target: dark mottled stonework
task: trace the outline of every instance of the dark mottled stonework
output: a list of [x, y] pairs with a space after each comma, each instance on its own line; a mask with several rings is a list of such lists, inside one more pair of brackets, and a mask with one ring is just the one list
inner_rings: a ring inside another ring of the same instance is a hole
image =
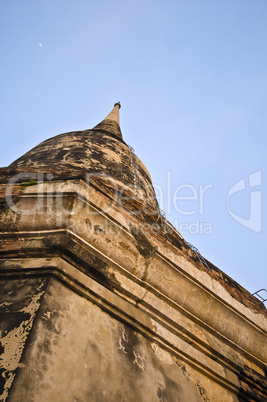
[[[40, 318], [33, 331], [32, 340], [23, 361], [25, 365], [21, 369], [19, 378], [15, 381], [10, 398], [10, 402], [25, 401], [29, 402], [42, 401], [53, 401], [60, 400], [66, 402], [80, 401], [109, 402], [125, 401], [130, 402], [166, 401], [171, 402], [185, 401], [200, 402], [202, 397], [191, 380], [183, 373], [182, 369], [173, 358], [172, 364], [165, 364], [159, 360], [152, 347], [158, 348], [141, 335], [128, 326], [118, 321], [87, 300], [74, 293], [56, 280], [52, 280], [49, 285], [40, 310]], [[56, 382], [57, 388], [52, 387]], [[50, 373], [50, 377], [45, 373]]]
[[85, 171], [91, 174], [103, 176], [107, 178], [118, 186], [117, 190], [123, 195], [122, 188], [129, 189], [137, 189], [141, 198], [153, 206], [157, 207], [157, 202], [149, 173], [141, 161], [129, 148], [125, 142], [112, 132], [107, 132], [110, 126], [109, 124], [100, 123], [95, 129], [63, 134], [53, 137], [41, 143], [11, 164], [10, 167], [37, 167], [41, 170], [47, 167], [53, 166], [57, 169], [61, 168], [80, 171]]
[[244, 367], [239, 376], [240, 383], [239, 400], [240, 402], [244, 402], [248, 401], [253, 402], [267, 402], [267, 377], [260, 375], [256, 372], [248, 367]]
[[1, 333], [0, 338], [0, 400], [5, 400], [20, 365], [21, 359], [37, 312], [40, 306], [41, 301], [46, 285], [47, 280], [43, 278], [32, 278], [24, 279], [0, 279], [0, 329]]

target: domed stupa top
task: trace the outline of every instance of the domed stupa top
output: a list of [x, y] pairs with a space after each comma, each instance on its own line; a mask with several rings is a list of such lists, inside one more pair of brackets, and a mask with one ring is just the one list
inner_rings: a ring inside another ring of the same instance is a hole
[[58, 169], [85, 171], [93, 175], [102, 176], [111, 181], [120, 189], [124, 188], [133, 191], [136, 197], [148, 203], [157, 209], [157, 203], [155, 193], [150, 176], [146, 168], [139, 158], [134, 154], [132, 149], [124, 142], [120, 128], [119, 115], [120, 103], [118, 102], [104, 120], [99, 123], [92, 129], [81, 131], [77, 131], [61, 134], [44, 141], [26, 153], [10, 165], [12, 167], [22, 167], [27, 166], [41, 170], [46, 167]]

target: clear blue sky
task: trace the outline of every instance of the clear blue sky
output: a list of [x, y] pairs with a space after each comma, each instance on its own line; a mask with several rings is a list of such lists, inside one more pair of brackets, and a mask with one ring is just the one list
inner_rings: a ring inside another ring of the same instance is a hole
[[[60, 133], [93, 127], [107, 115], [117, 100], [121, 102], [121, 126], [125, 141], [133, 147], [150, 172], [154, 183], [164, 189], [164, 198], [161, 202], [169, 220], [183, 229], [185, 239], [195, 245], [203, 255], [251, 292], [267, 287], [266, 254], [266, 201], [267, 179], [266, 144], [267, 116], [267, 0], [251, 0], [100, 1], [77, 0], [2, 0], [0, 4], [1, 84], [0, 106], [1, 114], [0, 124], [1, 134], [0, 166], [5, 166], [45, 139]], [[227, 195], [232, 186], [244, 179], [245, 190], [233, 193], [229, 199], [232, 217], [227, 209]], [[257, 171], [255, 186], [249, 191], [248, 176]], [[175, 196], [195, 196], [195, 200], [169, 200]], [[200, 188], [208, 185], [201, 210]], [[234, 218], [240, 216], [249, 228]], [[202, 233], [208, 225], [212, 234]]]

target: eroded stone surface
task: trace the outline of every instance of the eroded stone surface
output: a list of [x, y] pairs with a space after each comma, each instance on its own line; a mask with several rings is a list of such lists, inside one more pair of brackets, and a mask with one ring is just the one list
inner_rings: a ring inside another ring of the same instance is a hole
[[39, 308], [46, 284], [46, 279], [38, 278], [20, 279], [0, 280], [0, 328], [1, 332], [0, 353], [0, 399], [5, 401], [7, 397], [18, 368], [21, 367], [21, 359], [34, 319]]
[[124, 195], [124, 191], [130, 188], [137, 194], [140, 199], [147, 202], [152, 205], [157, 206], [156, 198], [149, 173], [141, 161], [130, 149], [125, 142], [113, 136], [109, 133], [96, 130], [86, 130], [84, 131], [67, 133], [56, 136], [41, 143], [14, 162], [9, 166], [14, 167], [28, 166], [42, 169], [53, 166], [58, 169], [61, 168], [79, 171], [85, 171], [90, 174], [99, 175], [116, 184], [117, 182], [117, 190], [122, 198]]
[[144, 402], [164, 401], [173, 402], [189, 400], [195, 402], [204, 400], [194, 383], [173, 357], [156, 345], [151, 345], [149, 341], [128, 326], [116, 320], [87, 300], [72, 292], [58, 281], [53, 280], [49, 286], [40, 311], [40, 318], [32, 336], [31, 341], [23, 361], [24, 365], [20, 370], [20, 375], [16, 380], [13, 387], [10, 401], [37, 401], [41, 402], [59, 400], [68, 402], [79, 401], [125, 401], [134, 402], [138, 400]]

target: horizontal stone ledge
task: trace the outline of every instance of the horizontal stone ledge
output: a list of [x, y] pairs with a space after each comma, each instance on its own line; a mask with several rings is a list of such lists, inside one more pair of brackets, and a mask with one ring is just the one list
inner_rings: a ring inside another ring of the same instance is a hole
[[[129, 234], [129, 219], [135, 219], [131, 215], [131, 211], [124, 209], [113, 200], [101, 197], [95, 189], [87, 185], [85, 187], [80, 183], [45, 183], [27, 187], [19, 197], [18, 204], [24, 200], [30, 202], [32, 214], [24, 219], [24, 226], [20, 227], [21, 230], [27, 230], [34, 229], [34, 223], [32, 220], [38, 215], [39, 220], [40, 230], [46, 230], [52, 227], [55, 229], [60, 226], [67, 229], [69, 224], [69, 219], [73, 217], [73, 225], [79, 226], [82, 221], [77, 215], [74, 219], [72, 210], [65, 209], [58, 211], [51, 209], [47, 215], [38, 213], [34, 208], [34, 199], [40, 201], [45, 199], [49, 193], [49, 189], [56, 189], [50, 193], [56, 199], [56, 197], [76, 200], [76, 204], [90, 206], [90, 210], [102, 216], [103, 219], [109, 222], [125, 234]], [[267, 314], [266, 310], [260, 306], [256, 306], [258, 303], [257, 299], [251, 298], [249, 303], [247, 298], [249, 293], [235, 282], [235, 290], [239, 289], [236, 293], [220, 279], [219, 271], [224, 277], [228, 277], [217, 269], [217, 274], [210, 272], [206, 272], [204, 268], [201, 270], [198, 262], [192, 260], [190, 253], [182, 251], [178, 248], [175, 249], [167, 240], [161, 237], [157, 238], [157, 234], [147, 231], [144, 225], [142, 229], [156, 245], [158, 249], [158, 255], [162, 254], [166, 260], [168, 259], [177, 266], [179, 260], [183, 260], [182, 272], [187, 273], [200, 282], [205, 282], [205, 288], [216, 294], [223, 293], [224, 302], [230, 301], [231, 306], [235, 308], [237, 312], [244, 311], [243, 307], [244, 303], [247, 305], [251, 304], [252, 308], [258, 310], [257, 313]], [[239, 292], [240, 289], [246, 293], [240, 297]], [[181, 244], [186, 245], [185, 241], [180, 237]], [[267, 331], [267, 319], [265, 327]], [[83, 235], [86, 241], [86, 234]], [[137, 225], [142, 223], [135, 222]]]
[[84, 273], [80, 271], [65, 261], [59, 258], [45, 259], [33, 259], [23, 260], [13, 260], [8, 263], [2, 264], [1, 273], [1, 277], [10, 277], [14, 275], [50, 275], [52, 274], [62, 281], [76, 292], [92, 301], [111, 314], [115, 316], [146, 336], [176, 356], [182, 359], [197, 369], [233, 391], [237, 391], [238, 387], [237, 381], [236, 370], [232, 370], [222, 366], [220, 361], [217, 362], [194, 347], [194, 344], [190, 344], [172, 332], [158, 320], [152, 319], [146, 312], [142, 311], [132, 304], [95, 281]]
[[[114, 277], [118, 277], [120, 271], [125, 280], [119, 281], [124, 293], [124, 297], [130, 291], [133, 303], [142, 298], [143, 290], [149, 288], [151, 293], [156, 295], [157, 300], [164, 299], [166, 304], [172, 306], [172, 314], [182, 314], [184, 322], [187, 316], [187, 321], [195, 322], [211, 334], [220, 340], [221, 344], [226, 344], [248, 359], [263, 368], [264, 364], [259, 354], [252, 353], [237, 342], [235, 338], [226, 336], [215, 327], [209, 325], [199, 317], [176, 300], [169, 296], [169, 288], [165, 292], [161, 289], [162, 281], [158, 281], [158, 283], [152, 283], [134, 275], [127, 269], [126, 269], [89, 243], [82, 238], [71, 232], [63, 229], [59, 229], [55, 231], [33, 232], [19, 232], [20, 239], [24, 236], [29, 239], [30, 244], [35, 238], [41, 241], [44, 234], [46, 239], [48, 235], [52, 235], [56, 240], [56, 236], [66, 236], [74, 241], [73, 245], [69, 244], [69, 248], [74, 247], [74, 244], [79, 243], [83, 248], [87, 255], [91, 254], [97, 256], [101, 261], [105, 261], [110, 272]], [[262, 348], [262, 343], [257, 342], [258, 337], [256, 335], [249, 339], [256, 344], [260, 351], [265, 351]], [[174, 267], [171, 267], [174, 276], [185, 274]], [[7, 233], [3, 236], [7, 239], [8, 235], [11, 239], [15, 233]], [[245, 321], [242, 321], [242, 324], [250, 325], [249, 320], [244, 316]], [[223, 303], [219, 300], [223, 309], [227, 309], [227, 303]], [[55, 241], [54, 245], [61, 245], [61, 239]], [[127, 286], [123, 286], [124, 281], [129, 278]], [[174, 321], [173, 318], [165, 316], [164, 319]], [[154, 313], [162, 317], [161, 311]], [[252, 321], [252, 328], [258, 329]], [[141, 292], [137, 291], [139, 285]], [[194, 283], [190, 278], [189, 283]], [[229, 313], [233, 313], [232, 307]], [[39, 255], [32, 255], [33, 258]], [[68, 247], [66, 242], [64, 247]], [[237, 316], [240, 317], [239, 311]], [[143, 301], [149, 304], [146, 300]], [[260, 328], [260, 334], [262, 329]]]

